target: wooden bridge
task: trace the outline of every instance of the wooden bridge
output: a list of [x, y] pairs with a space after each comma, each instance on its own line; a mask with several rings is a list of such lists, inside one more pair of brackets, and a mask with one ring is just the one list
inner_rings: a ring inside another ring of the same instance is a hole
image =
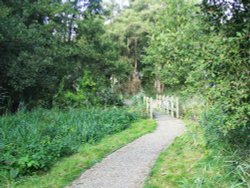
[[178, 97], [161, 95], [157, 95], [155, 99], [148, 97], [145, 96], [144, 98], [144, 102], [146, 105], [146, 110], [150, 117], [151, 118], [153, 118], [153, 114], [154, 110], [160, 111], [161, 112], [166, 113], [166, 114], [176, 118], [179, 118], [180, 115], [179, 110], [179, 99]]

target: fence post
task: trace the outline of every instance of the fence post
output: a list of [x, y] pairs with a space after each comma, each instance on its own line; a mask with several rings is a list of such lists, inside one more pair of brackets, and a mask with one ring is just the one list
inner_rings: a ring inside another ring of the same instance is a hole
[[161, 95], [159, 95], [159, 108], [160, 110], [162, 106], [161, 103]]
[[167, 103], [167, 96], [164, 96], [164, 106], [166, 114], [168, 114]]
[[149, 105], [150, 109], [149, 110], [150, 114], [150, 118], [153, 119], [153, 99], [151, 97], [149, 100]]
[[164, 96], [162, 94], [160, 97], [160, 107], [161, 109], [164, 108], [163, 101], [164, 103]]
[[172, 97], [168, 96], [168, 115], [171, 115], [171, 98]]
[[157, 95], [156, 97], [157, 109], [161, 108], [160, 107], [160, 95]]
[[149, 113], [150, 118], [153, 119], [153, 110], [156, 108], [161, 109], [159, 110], [164, 110], [167, 115], [172, 115], [170, 116], [178, 118], [180, 117], [179, 106], [179, 99], [178, 97], [161, 95], [157, 95], [155, 99], [148, 97], [145, 96], [143, 99], [146, 104], [146, 111], [148, 115]]
[[176, 97], [176, 118], [179, 118], [179, 99], [180, 98]]
[[174, 97], [172, 95], [171, 100], [171, 116], [174, 117]]
[[166, 114], [170, 113], [169, 112], [168, 101], [168, 96], [165, 97], [165, 102]]

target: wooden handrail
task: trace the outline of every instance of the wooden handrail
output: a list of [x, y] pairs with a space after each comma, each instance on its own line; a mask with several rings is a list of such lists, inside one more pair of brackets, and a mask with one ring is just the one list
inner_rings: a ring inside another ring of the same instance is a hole
[[154, 109], [159, 109], [157, 110], [163, 111], [167, 114], [172, 116], [173, 117], [179, 118], [179, 99], [178, 97], [161, 95], [157, 95], [155, 99], [145, 96], [144, 97], [144, 102], [146, 105], [146, 110], [150, 117], [151, 118], [153, 118], [153, 113]]

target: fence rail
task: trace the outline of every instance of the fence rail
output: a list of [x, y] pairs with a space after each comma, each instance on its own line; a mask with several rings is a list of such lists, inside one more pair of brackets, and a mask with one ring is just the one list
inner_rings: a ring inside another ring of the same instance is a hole
[[163, 111], [167, 114], [172, 116], [173, 117], [179, 118], [179, 99], [178, 97], [161, 95], [157, 95], [155, 99], [148, 97], [145, 96], [144, 98], [144, 102], [146, 105], [146, 110], [148, 114], [149, 114], [152, 119], [153, 117], [153, 112], [155, 109], [158, 110]]

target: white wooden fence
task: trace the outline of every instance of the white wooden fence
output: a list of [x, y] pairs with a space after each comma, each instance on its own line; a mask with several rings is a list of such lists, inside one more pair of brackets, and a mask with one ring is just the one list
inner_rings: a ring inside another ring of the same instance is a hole
[[152, 119], [153, 117], [153, 112], [155, 109], [160, 111], [164, 111], [167, 114], [172, 116], [173, 117], [179, 118], [179, 98], [177, 97], [171, 96], [157, 95], [155, 99], [148, 97], [144, 96], [144, 103], [146, 104], [146, 108], [147, 112], [150, 116]]

